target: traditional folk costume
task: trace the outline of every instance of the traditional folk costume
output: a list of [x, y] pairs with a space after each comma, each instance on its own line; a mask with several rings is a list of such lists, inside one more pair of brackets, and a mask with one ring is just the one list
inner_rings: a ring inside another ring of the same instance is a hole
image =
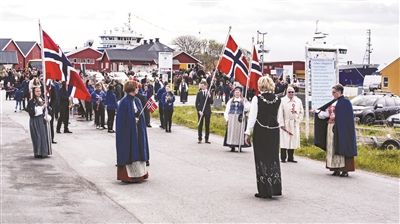
[[241, 97], [234, 97], [230, 99], [227, 103], [226, 108], [224, 114], [225, 121], [227, 122], [227, 126], [224, 141], [224, 146], [231, 147], [231, 151], [234, 151], [235, 147], [239, 147], [239, 144], [242, 148], [245, 147], [251, 147], [245, 143], [244, 138], [244, 132], [246, 128], [247, 122], [246, 115], [245, 113], [249, 111], [250, 107], [250, 103], [244, 98], [240, 96]]
[[187, 102], [188, 94], [188, 87], [187, 83], [182, 81], [179, 86], [180, 98], [180, 102], [185, 103]]
[[148, 173], [146, 169], [146, 163], [149, 159], [149, 147], [144, 113], [140, 114], [143, 108], [139, 99], [129, 94], [122, 98], [118, 107], [116, 119], [116, 139], [117, 161], [117, 179], [129, 183], [142, 181], [148, 178]]
[[293, 96], [291, 100], [288, 96], [284, 96], [286, 97], [281, 98], [281, 102], [278, 113], [278, 121], [281, 126], [280, 135], [281, 160], [281, 161], [286, 163], [286, 154], [288, 154], [288, 162], [295, 162], [293, 156], [294, 150], [300, 147], [300, 124], [303, 118], [304, 112], [302, 102], [297, 96]]
[[263, 93], [258, 96], [253, 97], [250, 110], [248, 125], [246, 132], [249, 136], [254, 126], [253, 137], [253, 144], [255, 160], [258, 194], [256, 194], [257, 197], [268, 198], [282, 194], [280, 163], [279, 160], [280, 128], [277, 119], [277, 114], [281, 101], [275, 94], [266, 92], [268, 93]]
[[37, 158], [43, 158], [48, 156], [52, 154], [51, 145], [49, 135], [47, 122], [45, 119], [45, 114], [44, 112], [45, 108], [43, 99], [39, 97], [35, 99], [31, 99], [28, 103], [27, 110], [30, 116], [29, 124], [31, 137], [33, 145], [34, 157]]
[[326, 151], [326, 168], [332, 171], [336, 171], [335, 173], [340, 171], [345, 172], [355, 171], [354, 156], [357, 156], [356, 136], [355, 132], [354, 117], [352, 106], [350, 101], [342, 96], [337, 99], [337, 102], [332, 101], [320, 108], [317, 116], [315, 116], [315, 145]]

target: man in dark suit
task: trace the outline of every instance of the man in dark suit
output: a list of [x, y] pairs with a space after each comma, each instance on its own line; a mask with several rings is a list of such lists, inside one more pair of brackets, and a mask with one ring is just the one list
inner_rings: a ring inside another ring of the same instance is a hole
[[200, 87], [201, 89], [197, 94], [195, 103], [198, 114], [199, 125], [198, 126], [198, 143], [200, 144], [202, 140], [202, 134], [203, 122], [205, 119], [205, 143], [206, 143], [210, 144], [209, 139], [209, 131], [211, 112], [211, 104], [213, 103], [213, 99], [210, 92], [208, 90], [208, 84], [205, 80], [200, 82]]

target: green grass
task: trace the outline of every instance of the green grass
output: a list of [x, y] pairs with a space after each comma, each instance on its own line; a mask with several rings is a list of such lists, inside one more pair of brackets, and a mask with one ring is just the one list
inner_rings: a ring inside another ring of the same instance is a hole
[[189, 85], [188, 88], [188, 95], [196, 95], [199, 90], [198, 85]]
[[[358, 145], [358, 155], [355, 159], [356, 167], [360, 169], [392, 176], [400, 177], [400, 150], [381, 150], [367, 146], [362, 145]], [[326, 152], [312, 145], [312, 139], [307, 142], [302, 138], [302, 147], [296, 151], [296, 155], [304, 156], [312, 159], [321, 161], [325, 161]]]
[[[368, 146], [360, 145], [358, 147], [358, 155], [355, 159], [356, 164], [356, 168], [391, 176], [400, 177], [400, 150], [380, 150]], [[197, 113], [194, 106], [184, 106], [180, 107], [174, 107], [173, 123], [185, 126], [193, 129], [197, 129]], [[296, 155], [303, 156], [316, 160], [325, 161], [325, 151], [318, 148], [313, 145], [313, 138], [311, 137], [307, 140], [302, 136], [301, 143], [301, 148], [296, 151]], [[211, 117], [210, 132], [224, 137], [226, 125], [222, 111], [214, 111]], [[158, 110], [151, 115], [157, 119], [159, 116]], [[386, 127], [383, 131], [378, 129], [376, 131], [387, 133]]]

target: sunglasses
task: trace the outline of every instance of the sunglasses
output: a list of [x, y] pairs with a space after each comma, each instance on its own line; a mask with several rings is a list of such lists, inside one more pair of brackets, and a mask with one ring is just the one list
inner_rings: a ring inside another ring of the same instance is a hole
[[294, 91], [288, 91], [288, 93], [294, 93]]

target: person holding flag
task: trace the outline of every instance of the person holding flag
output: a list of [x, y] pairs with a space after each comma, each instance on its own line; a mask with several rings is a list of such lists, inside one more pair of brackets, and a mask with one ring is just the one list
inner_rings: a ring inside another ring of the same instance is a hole
[[44, 99], [41, 96], [41, 91], [40, 87], [34, 87], [32, 90], [33, 97], [29, 101], [27, 107], [27, 112], [29, 113], [30, 119], [29, 124], [31, 137], [33, 145], [34, 157], [37, 158], [43, 158], [47, 157], [52, 154], [51, 145], [49, 136], [48, 131], [48, 127], [47, 123], [49, 118], [46, 116], [45, 111], [47, 106]]
[[129, 80], [124, 85], [124, 90], [126, 94], [121, 100], [117, 108], [116, 125], [116, 143], [117, 165], [117, 180], [127, 183], [134, 183], [141, 182], [148, 178], [148, 172], [146, 168], [146, 163], [149, 159], [149, 148], [145, 117], [143, 113], [143, 107], [141, 102], [137, 96], [139, 88], [137, 81]]
[[243, 122], [246, 124], [246, 118], [242, 115], [250, 109], [250, 104], [247, 99], [243, 97], [242, 92], [242, 87], [236, 86], [234, 90], [234, 96], [227, 102], [226, 107], [224, 114], [224, 118], [227, 123], [227, 126], [224, 141], [224, 146], [227, 146], [231, 148], [231, 152], [235, 152], [235, 147], [250, 147], [244, 144], [244, 137], [240, 135], [244, 135], [244, 130], [246, 126], [242, 124]]
[[203, 122], [205, 119], [205, 143], [210, 144], [209, 139], [209, 132], [211, 113], [211, 105], [213, 102], [213, 98], [208, 89], [208, 83], [204, 80], [200, 82], [200, 91], [197, 93], [195, 103], [196, 108], [198, 115], [198, 143], [201, 144], [202, 140], [202, 136]]
[[168, 85], [165, 87], [166, 91], [161, 98], [163, 107], [165, 122], [165, 130], [167, 133], [171, 133], [172, 117], [174, 109], [175, 96], [174, 95], [169, 85]]

